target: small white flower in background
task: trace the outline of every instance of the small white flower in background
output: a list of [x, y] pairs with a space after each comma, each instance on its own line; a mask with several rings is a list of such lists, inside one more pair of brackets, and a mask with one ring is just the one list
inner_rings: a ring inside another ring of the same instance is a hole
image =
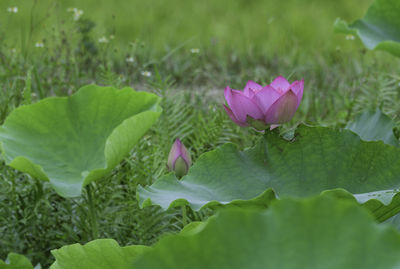
[[43, 48], [44, 46], [44, 44], [40, 42], [37, 42], [35, 45], [35, 47], [39, 48]]
[[8, 12], [13, 13], [17, 13], [18, 11], [18, 7], [8, 7], [7, 10]]
[[142, 76], [149, 77], [153, 74], [152, 73], [148, 71], [142, 71], [141, 74]]
[[191, 53], [196, 54], [200, 53], [200, 49], [197, 48], [194, 48], [190, 49], [190, 51]]
[[67, 12], [73, 12], [73, 17], [74, 21], [78, 21], [83, 14], [84, 13], [83, 10], [82, 10], [75, 8], [69, 8], [68, 7]]
[[345, 39], [346, 37], [346, 40], [354, 40], [355, 38], [355, 36], [351, 34], [347, 34], [349, 35], [346, 35]]
[[76, 10], [78, 11], [74, 12], [74, 20], [77, 21], [78, 21], [83, 14], [83, 11], [81, 10]]
[[98, 39], [99, 44], [100, 43], [107, 43], [110, 41], [105, 37], [104, 36]]
[[135, 62], [135, 61], [134, 57], [127, 57], [126, 60], [126, 62], [131, 63]]

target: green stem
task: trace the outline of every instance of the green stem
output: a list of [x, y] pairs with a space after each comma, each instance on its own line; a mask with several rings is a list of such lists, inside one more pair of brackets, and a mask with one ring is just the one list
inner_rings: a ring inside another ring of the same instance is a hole
[[92, 187], [89, 183], [86, 187], [87, 194], [87, 198], [89, 209], [89, 215], [91, 227], [92, 236], [92, 240], [96, 239], [99, 237], [98, 228], [96, 207], [95, 207], [93, 199]]
[[182, 218], [183, 226], [185, 227], [188, 223], [188, 219], [187, 214], [186, 205], [183, 205], [182, 208]]

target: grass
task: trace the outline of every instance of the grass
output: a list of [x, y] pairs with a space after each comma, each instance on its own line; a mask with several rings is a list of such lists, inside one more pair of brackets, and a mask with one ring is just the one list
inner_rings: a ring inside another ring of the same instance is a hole
[[[67, 8], [77, 8], [83, 11], [82, 18], [89, 18], [99, 26], [94, 29], [93, 34], [96, 38], [114, 36], [119, 47], [135, 40], [142, 40], [152, 48], [162, 51], [169, 46], [174, 47], [190, 40], [190, 46], [209, 47], [211, 44], [223, 53], [225, 48], [245, 50], [252, 48], [263, 48], [264, 52], [274, 49], [311, 49], [321, 45], [333, 48], [341, 38], [335, 37], [330, 28], [337, 17], [341, 17], [347, 20], [354, 20], [362, 15], [372, 1], [352, 0], [353, 1], [339, 0], [334, 2], [327, 0], [289, 0], [280, 2], [255, 0], [219, 1], [206, 0], [200, 1], [171, 0], [167, 2], [156, 0], [143, 1], [137, 0], [129, 1], [117, 0], [112, 3], [99, 3], [94, 0], [81, 1], [75, 0], [69, 0], [57, 2], [50, 0], [34, 1], [15, 0], [0, 2], [0, 15], [5, 18], [5, 27], [4, 31], [8, 41], [27, 49], [36, 42], [44, 40], [50, 44], [54, 43], [51, 37], [69, 29], [73, 20], [73, 12], [67, 12]], [[14, 14], [6, 11], [9, 6], [18, 6], [18, 13]], [[326, 44], [327, 39], [335, 41]]]
[[[128, 85], [138, 89], [154, 92], [163, 97], [162, 106], [164, 111], [159, 121], [114, 171], [93, 186], [100, 238], [115, 238], [121, 245], [138, 244], [151, 245], [166, 233], [177, 232], [183, 227], [180, 210], [161, 211], [157, 206], [139, 210], [135, 197], [136, 184], [148, 185], [166, 172], [166, 160], [172, 141], [178, 136], [190, 150], [194, 160], [201, 154], [227, 142], [232, 142], [243, 148], [250, 147], [259, 134], [252, 130], [240, 128], [232, 123], [221, 107], [223, 88], [227, 85], [240, 90], [249, 79], [266, 84], [279, 74], [293, 79], [305, 78], [305, 96], [293, 121], [281, 128], [286, 131], [300, 122], [342, 127], [362, 110], [379, 107], [396, 121], [396, 134], [400, 134], [400, 77], [398, 73], [400, 60], [382, 52], [366, 51], [358, 40], [346, 40], [344, 36], [333, 34], [332, 25], [337, 16], [350, 21], [363, 15], [370, 1], [323, 1], [197, 1], [170, 0], [168, 4], [161, 1], [128, 1], [119, 0], [105, 7], [88, 0], [78, 6], [78, 1], [69, 0], [53, 5], [51, 1], [29, 2], [18, 0], [0, 2], [0, 14], [8, 21], [0, 30], [0, 102], [0, 124], [15, 107], [30, 102], [26, 92], [31, 93], [31, 102], [50, 96], [71, 94], [84, 85], [90, 83], [120, 87]], [[0, 258], [5, 258], [8, 252], [17, 252], [28, 256], [35, 264], [39, 262], [46, 268], [52, 261], [50, 250], [72, 243], [84, 243], [93, 239], [87, 212], [86, 194], [79, 198], [65, 199], [57, 196], [47, 183], [37, 181], [6, 166], [0, 162]], [[76, 22], [66, 10], [69, 6], [84, 9], [84, 15]], [[188, 212], [191, 220], [202, 220], [213, 212]], [[15, 14], [7, 13], [7, 6], [19, 6], [19, 12]], [[103, 36], [109, 39], [109, 43], [99, 43], [98, 39]], [[199, 48], [201, 53], [191, 53], [190, 48]], [[153, 74], [149, 77], [141, 75], [146, 70]], [[36, 42], [42, 42], [45, 47], [35, 47]], [[127, 61], [132, 56], [133, 62]]]

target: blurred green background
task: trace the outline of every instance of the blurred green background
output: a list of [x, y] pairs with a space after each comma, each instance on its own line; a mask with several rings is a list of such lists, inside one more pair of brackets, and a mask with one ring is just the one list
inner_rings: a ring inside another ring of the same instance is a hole
[[[154, 0], [126, 0], [104, 1], [87, 0], [83, 1], [73, 0], [54, 1], [48, 0], [1, 0], [0, 11], [2, 39], [11, 46], [20, 47], [29, 47], [42, 40], [50, 44], [53, 36], [62, 31], [67, 31], [73, 22], [73, 12], [68, 12], [67, 8], [76, 8], [83, 11], [81, 18], [89, 19], [97, 25], [92, 32], [95, 38], [115, 36], [114, 43], [124, 46], [135, 40], [140, 40], [160, 51], [164, 51], [166, 47], [172, 48], [185, 44], [189, 47], [203, 48], [213, 46], [219, 51], [229, 50], [246, 51], [254, 49], [269, 53], [282, 53], [292, 50], [312, 51], [316, 49], [332, 49], [339, 45], [347, 48], [350, 42], [346, 42], [344, 36], [334, 34], [332, 30], [333, 23], [338, 16], [350, 22], [362, 16], [372, 0], [234, 0], [205, 0], [201, 1], [175, 0], [166, 1]], [[14, 6], [19, 8], [17, 13], [8, 12], [7, 9]]]

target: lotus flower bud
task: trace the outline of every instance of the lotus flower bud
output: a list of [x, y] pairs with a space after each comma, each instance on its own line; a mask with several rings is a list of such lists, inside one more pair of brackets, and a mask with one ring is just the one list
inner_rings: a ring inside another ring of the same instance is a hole
[[258, 130], [264, 130], [269, 126], [273, 128], [283, 123], [290, 121], [299, 107], [303, 94], [304, 80], [295, 81], [291, 84], [283, 77], [279, 75], [271, 84], [264, 87], [252, 81], [248, 81], [243, 91], [234, 90], [226, 86], [224, 93], [228, 106], [224, 105], [225, 110], [232, 120], [237, 124], [244, 127], [251, 126]]
[[186, 175], [188, 171], [191, 164], [191, 159], [190, 155], [188, 151], [179, 139], [176, 139], [172, 147], [168, 157], [168, 162], [167, 166], [170, 171], [174, 171], [177, 177], [180, 178], [185, 175]]

